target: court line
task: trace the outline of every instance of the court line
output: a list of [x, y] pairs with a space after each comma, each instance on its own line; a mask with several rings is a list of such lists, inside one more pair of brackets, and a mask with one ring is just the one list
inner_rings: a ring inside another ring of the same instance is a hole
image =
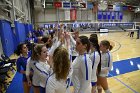
[[109, 73], [110, 77], [111, 76], [116, 80], [122, 84], [127, 88], [134, 92], [135, 93], [139, 93], [133, 89], [129, 86], [120, 80]]
[[111, 41], [115, 42], [119, 44], [119, 47], [115, 50], [110, 53], [113, 53], [117, 51], [121, 48], [121, 44], [118, 42], [114, 40]]

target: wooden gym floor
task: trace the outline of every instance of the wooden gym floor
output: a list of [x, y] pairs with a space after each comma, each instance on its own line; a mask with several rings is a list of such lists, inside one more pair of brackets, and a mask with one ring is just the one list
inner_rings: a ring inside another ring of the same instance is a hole
[[[140, 39], [135, 39], [137, 38], [136, 35], [137, 34], [135, 31], [134, 38], [130, 38], [128, 35], [129, 32], [111, 32], [109, 33], [97, 33], [99, 40], [100, 41], [105, 39], [110, 41], [113, 46], [114, 46], [112, 51], [111, 49], [111, 51], [113, 55], [113, 62], [120, 61], [120, 60], [124, 60], [133, 58], [140, 57]], [[140, 70], [135, 70], [137, 71], [134, 71], [123, 74], [108, 78], [109, 87], [112, 92], [113, 93], [140, 93]], [[89, 34], [80, 34], [83, 35], [89, 36], [92, 33], [87, 33]], [[73, 91], [73, 87], [71, 87], [72, 92]]]

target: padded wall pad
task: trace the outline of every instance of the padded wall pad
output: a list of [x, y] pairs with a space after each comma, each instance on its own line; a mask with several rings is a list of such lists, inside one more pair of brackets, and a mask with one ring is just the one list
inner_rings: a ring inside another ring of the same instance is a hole
[[22, 42], [25, 42], [26, 38], [25, 27], [23, 23], [19, 23], [18, 21], [15, 21], [15, 28], [17, 40], [18, 44]]
[[33, 25], [32, 24], [27, 24], [29, 25], [29, 29], [32, 33], [33, 31]]
[[26, 37], [27, 36], [28, 36], [30, 30], [29, 25], [30, 24], [24, 24], [25, 28]]
[[0, 20], [0, 33], [3, 50], [3, 53], [9, 57], [10, 55], [14, 53], [14, 45], [12, 33], [11, 26], [10, 22], [4, 20]]
[[18, 49], [17, 48], [17, 44], [18, 45], [16, 33], [15, 28], [12, 29], [12, 33], [14, 44], [14, 50]]

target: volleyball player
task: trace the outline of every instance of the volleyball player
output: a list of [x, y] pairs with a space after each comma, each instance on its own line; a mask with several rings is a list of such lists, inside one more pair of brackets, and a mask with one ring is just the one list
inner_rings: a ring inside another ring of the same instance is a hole
[[134, 31], [130, 31], [130, 37], [134, 38], [133, 37], [134, 35]]
[[98, 38], [93, 36], [90, 36], [89, 41], [90, 39], [91, 45], [90, 43], [91, 47], [90, 47], [91, 49], [90, 53], [91, 51], [90, 56], [90, 57], [92, 61], [92, 77], [91, 81], [92, 87], [92, 93], [97, 93], [97, 74], [99, 74], [101, 70], [101, 55], [98, 42]]
[[53, 57], [52, 66], [53, 72], [49, 77], [47, 80], [46, 85], [46, 93], [66, 93], [66, 80], [69, 73], [70, 67], [70, 63], [68, 51], [64, 48], [62, 47], [58, 47], [54, 52], [53, 56], [52, 59]]
[[112, 67], [112, 54], [110, 52], [111, 49], [113, 48], [111, 44], [110, 46], [110, 42], [108, 40], [104, 40], [100, 42], [100, 49], [102, 53], [101, 54], [101, 72], [99, 73], [98, 80], [98, 93], [101, 93], [101, 87], [104, 89], [105, 93], [111, 93], [111, 91], [109, 89], [107, 79], [108, 74]]
[[22, 79], [23, 83], [24, 93], [29, 93], [30, 91], [30, 87], [32, 86], [28, 86], [28, 84], [27, 79], [25, 74], [26, 72], [25, 73], [26, 70], [27, 60], [31, 55], [29, 51], [28, 53], [28, 49], [26, 44], [24, 43], [22, 43], [18, 45], [17, 48], [16, 54], [20, 56], [19, 57], [17, 60], [17, 72], [21, 73], [22, 75], [23, 73], [23, 78]]
[[91, 79], [92, 67], [92, 63], [89, 57], [89, 54], [86, 54], [89, 52], [90, 48], [90, 43], [88, 39], [88, 37], [84, 36], [79, 36], [81, 37], [77, 38], [76, 43], [76, 50], [78, 53], [78, 55], [74, 60], [72, 64], [73, 73], [72, 78], [72, 80], [74, 88], [74, 93], [91, 93]]

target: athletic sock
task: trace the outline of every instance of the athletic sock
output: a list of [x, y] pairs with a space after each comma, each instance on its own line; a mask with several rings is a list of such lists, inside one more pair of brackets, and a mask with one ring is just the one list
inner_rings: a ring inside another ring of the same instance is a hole
[[105, 93], [113, 93], [108, 89], [103, 91], [105, 91]]

